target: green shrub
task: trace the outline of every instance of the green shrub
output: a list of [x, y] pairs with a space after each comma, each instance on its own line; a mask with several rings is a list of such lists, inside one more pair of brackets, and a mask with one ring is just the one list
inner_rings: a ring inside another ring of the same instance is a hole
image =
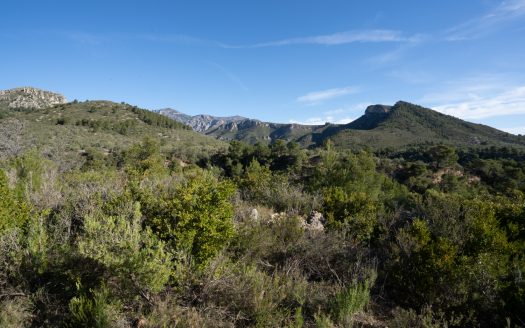
[[18, 200], [13, 191], [9, 188], [7, 178], [3, 171], [0, 170], [0, 234], [4, 231], [16, 227], [24, 227], [29, 218], [29, 206], [25, 202]]
[[154, 232], [175, 249], [187, 251], [194, 256], [198, 264], [204, 265], [210, 260], [227, 244], [234, 234], [233, 217], [233, 208], [231, 200], [235, 191], [234, 185], [228, 181], [219, 181], [207, 171], [197, 171], [188, 174], [187, 180], [176, 186], [175, 190], [160, 197], [151, 194], [144, 198], [146, 220], [146, 224], [152, 228]]
[[362, 312], [369, 303], [370, 295], [370, 288], [368, 280], [361, 283], [355, 283], [345, 288], [335, 296], [334, 300], [331, 306], [331, 316], [333, 320], [346, 326], [351, 326], [354, 317], [357, 313]]
[[78, 243], [78, 247], [80, 254], [100, 262], [105, 265], [124, 281], [129, 283], [140, 290], [147, 290], [155, 293], [160, 291], [168, 281], [173, 264], [171, 255], [165, 250], [164, 243], [158, 239], [148, 228], [142, 230], [140, 206], [137, 202], [135, 206], [135, 212], [132, 218], [120, 216], [112, 217], [86, 217], [84, 221], [84, 232]]
[[14, 328], [31, 327], [31, 318], [32, 317], [31, 308], [32, 307], [30, 301], [25, 297], [18, 297], [11, 299], [5, 299], [0, 302], [0, 327], [7, 328]]
[[118, 323], [121, 321], [119, 311], [120, 307], [118, 303], [113, 303], [109, 301], [109, 293], [106, 287], [102, 286], [100, 289], [94, 290], [90, 290], [89, 293], [85, 293], [82, 289], [81, 285], [77, 283], [77, 287], [80, 291], [80, 295], [71, 299], [69, 303], [70, 319], [69, 327], [101, 328], [106, 328], [122, 326]]

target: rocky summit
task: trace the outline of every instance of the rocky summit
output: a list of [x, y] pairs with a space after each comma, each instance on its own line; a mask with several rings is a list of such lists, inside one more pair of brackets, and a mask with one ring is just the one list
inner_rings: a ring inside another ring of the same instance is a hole
[[385, 114], [390, 112], [392, 108], [392, 106], [384, 105], [376, 104], [378, 105], [371, 105], [366, 108], [365, 114]]
[[21, 108], [32, 109], [30, 108], [39, 109], [49, 107], [58, 104], [63, 104], [67, 102], [67, 100], [63, 95], [30, 87], [23, 87], [6, 90], [0, 90], [0, 102], [7, 103], [8, 108]]

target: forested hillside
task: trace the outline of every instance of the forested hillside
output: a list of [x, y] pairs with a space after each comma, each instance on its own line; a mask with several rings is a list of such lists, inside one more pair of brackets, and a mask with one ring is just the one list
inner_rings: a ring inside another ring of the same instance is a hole
[[3, 140], [0, 146], [0, 156], [17, 155], [35, 147], [47, 157], [66, 166], [78, 166], [81, 157], [97, 160], [108, 155], [112, 157], [117, 155], [119, 151], [139, 142], [147, 136], [155, 138], [160, 142], [162, 148], [183, 160], [195, 160], [200, 156], [207, 156], [210, 152], [228, 148], [227, 144], [201, 135], [193, 131], [187, 126], [173, 120], [147, 110], [126, 104], [119, 104], [107, 101], [89, 101], [81, 102], [76, 101], [69, 103], [55, 105], [44, 109], [26, 108], [10, 108], [4, 103], [0, 102], [0, 132]]
[[[432, 126], [458, 133], [452, 137], [465, 141], [461, 147], [439, 142], [375, 150], [352, 150], [335, 147], [342, 137], [335, 133], [318, 148], [303, 148], [299, 143], [277, 140], [269, 145], [233, 141], [229, 144], [203, 136], [168, 118], [129, 105], [98, 101], [56, 105], [42, 110], [3, 108], [0, 125], [0, 327], [464, 327], [517, 327], [525, 325], [525, 187], [525, 155], [519, 139], [488, 128], [459, 124], [455, 119], [429, 115], [417, 121], [423, 133], [433, 133]], [[406, 129], [396, 125], [416, 117], [421, 110], [402, 107], [375, 123], [354, 122], [354, 129]], [[470, 144], [462, 129], [469, 129], [484, 139]]]
[[364, 115], [356, 120], [345, 125], [329, 125], [317, 130], [312, 135], [308, 135], [298, 140], [304, 144], [313, 143], [318, 146], [322, 145], [327, 139], [332, 139], [336, 147], [346, 149], [359, 149], [388, 150], [421, 145], [437, 144], [442, 143], [462, 148], [475, 147], [513, 147], [525, 150], [525, 137], [513, 135], [484, 125], [471, 123], [451, 116], [445, 115], [433, 110], [409, 103], [400, 101], [386, 111], [382, 112], [375, 112], [367, 110]]

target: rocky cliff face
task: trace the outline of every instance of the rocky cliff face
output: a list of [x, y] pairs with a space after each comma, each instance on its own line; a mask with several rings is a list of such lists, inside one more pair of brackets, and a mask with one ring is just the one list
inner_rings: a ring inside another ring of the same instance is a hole
[[182, 113], [170, 108], [166, 108], [157, 111], [159, 114], [164, 115], [189, 126], [195, 131], [206, 134], [209, 131], [213, 131], [219, 129], [224, 129], [230, 131], [238, 130], [238, 124], [252, 124], [249, 122], [256, 121], [241, 116], [221, 117], [217, 117], [209, 115], [198, 115], [192, 116]]
[[66, 103], [67, 99], [63, 95], [30, 87], [22, 87], [8, 90], [0, 90], [0, 102], [6, 103], [9, 108], [30, 108], [39, 109], [53, 106], [53, 105]]
[[392, 106], [377, 104], [379, 105], [372, 105], [367, 107], [365, 113], [366, 114], [385, 114], [390, 112], [392, 108]]

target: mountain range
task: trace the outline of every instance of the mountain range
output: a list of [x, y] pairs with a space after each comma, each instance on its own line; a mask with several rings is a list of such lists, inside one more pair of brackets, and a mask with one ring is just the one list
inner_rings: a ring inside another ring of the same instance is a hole
[[270, 143], [278, 139], [297, 142], [306, 147], [312, 147], [321, 146], [327, 139], [331, 139], [335, 145], [341, 148], [368, 148], [372, 149], [397, 148], [421, 144], [442, 143], [465, 147], [477, 146], [518, 147], [525, 147], [525, 137], [513, 135], [488, 126], [469, 122], [426, 108], [406, 102], [400, 101], [392, 106], [388, 105], [376, 105], [368, 106], [362, 116], [347, 124], [303, 125], [265, 122], [240, 116], [218, 117], [207, 115], [191, 116], [169, 108], [160, 110], [156, 112], [190, 126], [194, 131], [226, 141], [237, 140], [253, 144], [258, 142], [265, 143]]
[[124, 148], [141, 140], [145, 137], [158, 138], [164, 148], [181, 157], [195, 156], [227, 148], [226, 141], [237, 140], [252, 144], [258, 143], [269, 144], [279, 139], [296, 142], [305, 147], [321, 147], [329, 138], [339, 149], [369, 149], [375, 151], [387, 149], [399, 149], [419, 145], [443, 143], [460, 147], [508, 147], [525, 150], [525, 137], [513, 135], [484, 125], [467, 122], [420, 106], [401, 101], [393, 105], [370, 105], [361, 117], [347, 124], [303, 125], [265, 122], [240, 116], [218, 117], [207, 115], [191, 116], [169, 108], [155, 111], [150, 111], [126, 104], [107, 101], [66, 102], [66, 98], [59, 94], [29, 87], [0, 91], [0, 153], [37, 146], [47, 148], [56, 155], [83, 153], [88, 148], [97, 149], [103, 153], [109, 153], [114, 148]]

